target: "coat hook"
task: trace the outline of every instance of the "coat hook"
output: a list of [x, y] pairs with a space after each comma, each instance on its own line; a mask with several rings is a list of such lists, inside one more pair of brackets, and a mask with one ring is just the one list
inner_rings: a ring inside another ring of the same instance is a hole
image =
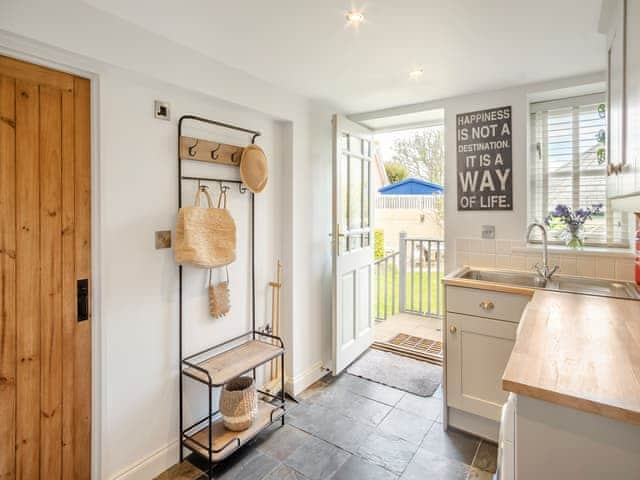
[[222, 145], [221, 144], [217, 144], [217, 148], [213, 149], [211, 152], [211, 159], [213, 160], [217, 160], [218, 158], [218, 153], [215, 153], [220, 149]]
[[194, 157], [196, 156], [196, 152], [195, 148], [198, 144], [199, 140], [197, 138], [195, 144], [189, 147], [188, 148], [188, 152], [189, 156]]

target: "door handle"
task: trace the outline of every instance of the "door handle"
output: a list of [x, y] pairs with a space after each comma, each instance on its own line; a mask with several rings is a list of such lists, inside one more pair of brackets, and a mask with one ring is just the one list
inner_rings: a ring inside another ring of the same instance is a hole
[[89, 290], [88, 279], [81, 279], [77, 281], [77, 322], [88, 320], [89, 316]]

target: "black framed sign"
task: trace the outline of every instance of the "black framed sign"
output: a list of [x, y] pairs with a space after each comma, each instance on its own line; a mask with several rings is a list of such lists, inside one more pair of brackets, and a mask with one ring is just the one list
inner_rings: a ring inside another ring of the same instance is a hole
[[513, 210], [512, 171], [512, 135], [511, 106], [501, 107], [456, 115], [457, 161], [457, 196], [458, 210]]

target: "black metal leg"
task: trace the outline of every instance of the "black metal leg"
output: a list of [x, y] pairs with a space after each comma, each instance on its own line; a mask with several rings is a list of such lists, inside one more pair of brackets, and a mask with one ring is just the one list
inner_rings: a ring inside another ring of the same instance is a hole
[[209, 442], [208, 456], [209, 454], [208, 473], [208, 479], [210, 480], [213, 478], [212, 473], [213, 464], [212, 459], [213, 442], [212, 421], [212, 389], [211, 384], [209, 384], [208, 393], [208, 407], [209, 405], [208, 414], [208, 422], [209, 428], [208, 432]]
[[[280, 355], [281, 369], [281, 398], [282, 406], [284, 409], [285, 403], [285, 395], [284, 364], [284, 355]], [[284, 410], [281, 419], [281, 426], [284, 426], [285, 422], [285, 416], [286, 410]]]

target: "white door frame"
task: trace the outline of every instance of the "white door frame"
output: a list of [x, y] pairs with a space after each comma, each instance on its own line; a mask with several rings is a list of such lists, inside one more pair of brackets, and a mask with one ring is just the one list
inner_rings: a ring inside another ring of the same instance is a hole
[[88, 61], [83, 57], [32, 41], [5, 31], [0, 31], [0, 54], [27, 62], [89, 79], [90, 83], [91, 157], [91, 274], [92, 365], [91, 436], [92, 440], [91, 451], [91, 478], [102, 478], [102, 407], [103, 403], [102, 368], [102, 325], [101, 318], [102, 306], [101, 302], [102, 276], [101, 260], [102, 256], [100, 203], [101, 193], [99, 133], [99, 75], [97, 67], [87, 65]]

